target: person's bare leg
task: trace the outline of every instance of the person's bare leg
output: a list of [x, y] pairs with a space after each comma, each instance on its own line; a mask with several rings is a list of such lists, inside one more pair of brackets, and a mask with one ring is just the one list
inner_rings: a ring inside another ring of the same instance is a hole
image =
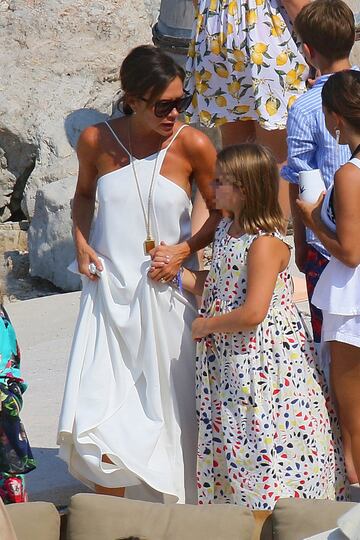
[[231, 122], [224, 124], [220, 127], [222, 139], [222, 144], [223, 148], [228, 146], [241, 144], [247, 142], [255, 142], [255, 122], [250, 120], [251, 121], [241, 121]]
[[[109, 488], [95, 484], [95, 492], [98, 494], [115, 496], [120, 497], [124, 497], [125, 495], [125, 489], [124, 487], [114, 488]], [[107, 454], [102, 456], [102, 461], [105, 463], [114, 463], [108, 458]]]
[[344, 454], [347, 459], [346, 465], [349, 466], [348, 474], [350, 483], [357, 483], [360, 478], [360, 348], [340, 342], [330, 341], [331, 361], [330, 368], [331, 386], [335, 396], [338, 408], [340, 425], [343, 433]]
[[351, 442], [351, 438], [349, 433], [343, 424], [343, 426], [341, 426], [341, 430], [343, 446], [343, 453], [345, 462], [347, 477], [350, 484], [358, 484], [358, 479], [353, 458], [352, 453]]
[[[262, 128], [256, 123], [256, 141], [261, 144], [270, 148], [273, 153], [278, 164], [279, 170], [285, 165], [287, 158], [287, 153], [286, 130], [273, 130], [269, 131]], [[289, 189], [289, 183], [280, 177], [279, 192], [279, 202], [284, 216], [286, 220], [289, 220], [291, 212], [290, 208]]]

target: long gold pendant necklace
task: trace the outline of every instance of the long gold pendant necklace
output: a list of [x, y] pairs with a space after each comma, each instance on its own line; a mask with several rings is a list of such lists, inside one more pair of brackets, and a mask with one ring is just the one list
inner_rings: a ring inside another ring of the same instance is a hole
[[161, 146], [161, 139], [160, 141], [156, 157], [151, 180], [149, 190], [147, 201], [147, 213], [145, 207], [145, 206], [141, 192], [138, 178], [135, 166], [131, 143], [130, 120], [128, 123], [128, 139], [130, 154], [129, 158], [130, 160], [133, 173], [141, 205], [144, 217], [145, 224], [146, 230], [146, 238], [143, 244], [144, 248], [144, 254], [147, 255], [151, 250], [155, 248], [155, 240], [152, 235], [151, 230], [150, 218], [151, 214], [153, 193], [155, 181], [155, 175], [157, 168], [157, 164]]

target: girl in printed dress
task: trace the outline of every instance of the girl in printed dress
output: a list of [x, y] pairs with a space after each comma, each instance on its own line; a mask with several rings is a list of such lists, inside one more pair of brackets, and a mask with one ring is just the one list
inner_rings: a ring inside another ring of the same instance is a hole
[[220, 221], [215, 238], [212, 264], [209, 271], [193, 272], [185, 269], [182, 278], [184, 288], [196, 294], [203, 294], [201, 314], [193, 323], [193, 338], [197, 340], [197, 410], [199, 426], [197, 469], [198, 503], [230, 503], [244, 505], [255, 510], [271, 510], [280, 497], [327, 498], [345, 498], [344, 471], [338, 426], [314, 357], [314, 347], [292, 298], [292, 281], [289, 271], [290, 249], [283, 236], [284, 222], [278, 202], [279, 177], [276, 162], [270, 151], [260, 145], [246, 144], [226, 148], [218, 155], [216, 198], [216, 206], [233, 216]]

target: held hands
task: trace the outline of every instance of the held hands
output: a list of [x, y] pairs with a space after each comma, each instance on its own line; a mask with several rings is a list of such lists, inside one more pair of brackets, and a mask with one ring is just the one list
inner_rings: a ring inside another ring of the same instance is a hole
[[159, 245], [154, 248], [150, 253], [152, 260], [149, 272], [149, 277], [155, 281], [168, 282], [174, 278], [178, 272], [182, 263], [185, 258], [183, 254], [183, 249], [181, 244], [169, 246], [163, 240]]
[[92, 262], [96, 266], [96, 270], [100, 272], [103, 270], [102, 264], [97, 256], [95, 251], [87, 244], [84, 248], [78, 249], [77, 253], [77, 257], [79, 272], [89, 278], [90, 280], [95, 281], [100, 278], [99, 276], [90, 272], [89, 266]]
[[299, 199], [296, 200], [296, 203], [300, 211], [302, 220], [307, 227], [314, 231], [321, 220], [321, 209], [325, 193], [326, 192], [322, 192], [318, 199], [315, 203], [309, 203]]

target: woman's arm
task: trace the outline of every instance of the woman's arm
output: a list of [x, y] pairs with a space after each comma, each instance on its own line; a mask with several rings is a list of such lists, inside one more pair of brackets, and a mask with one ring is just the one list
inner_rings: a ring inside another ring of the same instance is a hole
[[301, 10], [304, 6], [310, 3], [310, 0], [280, 0], [282, 5], [285, 9], [287, 13], [291, 20], [292, 21], [294, 21], [297, 15]]
[[90, 279], [94, 280], [98, 278], [89, 272], [89, 265], [92, 261], [100, 272], [102, 270], [102, 266], [95, 252], [88, 244], [90, 229], [94, 211], [97, 177], [97, 170], [94, 158], [97, 152], [98, 129], [93, 125], [83, 131], [78, 141], [77, 152], [79, 163], [79, 169], [78, 180], [72, 206], [73, 232], [78, 262], [79, 272], [85, 275]]
[[[209, 217], [209, 211], [203, 198], [199, 190], [197, 190], [195, 196], [191, 218], [191, 228], [192, 236], [196, 234], [202, 227]], [[204, 250], [202, 249], [197, 252], [199, 267], [201, 269], [203, 269], [204, 260], [203, 262], [204, 254]]]
[[189, 292], [195, 295], [201, 296], [203, 292], [205, 281], [208, 274], [208, 270], [192, 271], [188, 269], [184, 268], [182, 276], [182, 287]]
[[249, 251], [247, 262], [248, 280], [246, 298], [244, 304], [240, 307], [228, 313], [208, 318], [197, 318], [193, 324], [193, 338], [196, 339], [204, 337], [212, 333], [232, 333], [252, 329], [262, 322], [267, 315], [274, 290], [278, 274], [286, 265], [289, 258], [289, 252], [287, 247], [281, 240], [268, 236], [264, 236], [254, 241]]
[[323, 196], [313, 205], [300, 200], [296, 201], [299, 207], [304, 221], [307, 226], [312, 229], [326, 249], [339, 260], [349, 267], [357, 267], [360, 263], [360, 172], [358, 168], [351, 164], [346, 164], [337, 171], [334, 181], [334, 203], [336, 218], [336, 233], [332, 233], [324, 224], [321, 219], [321, 209]]
[[[213, 183], [215, 173], [216, 153], [215, 148], [207, 136], [199, 131], [192, 128], [188, 128], [183, 132], [187, 132], [184, 138], [184, 145], [188, 160], [190, 164], [192, 173], [191, 174], [209, 210], [209, 216], [199, 231], [190, 238], [183, 242], [174, 246], [169, 246], [162, 243], [153, 250], [151, 254], [153, 261], [150, 277], [157, 281], [164, 279], [169, 282], [176, 274], [183, 262], [187, 257], [203, 248], [210, 243], [213, 239], [216, 228], [221, 218], [221, 213], [213, 209], [215, 197]], [[170, 257], [170, 263], [164, 264], [165, 258]]]

